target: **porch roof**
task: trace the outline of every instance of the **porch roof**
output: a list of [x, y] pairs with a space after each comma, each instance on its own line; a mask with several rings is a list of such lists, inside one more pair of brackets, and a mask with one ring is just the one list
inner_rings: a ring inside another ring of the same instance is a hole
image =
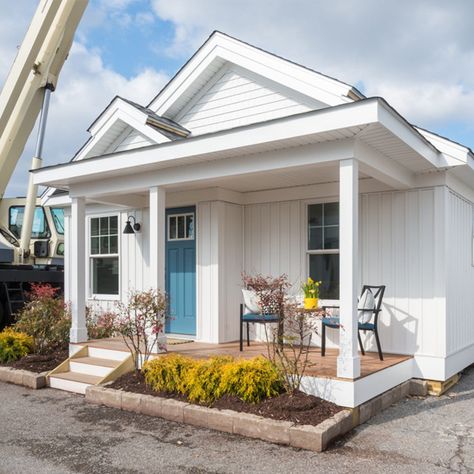
[[[178, 178], [173, 171], [187, 169], [195, 180], [197, 168], [188, 165], [201, 165], [203, 177], [208, 177], [210, 163], [215, 175], [224, 176], [249, 173], [274, 169], [334, 161], [355, 156], [357, 145], [359, 149], [357, 156], [362, 164], [376, 172], [381, 170], [393, 178], [402, 187], [409, 187], [416, 174], [452, 166], [452, 160], [432, 144], [381, 98], [372, 98], [350, 103], [227, 130], [160, 144], [47, 167], [33, 171], [35, 184], [46, 185], [64, 189], [96, 182], [102, 187], [109, 181], [124, 178], [121, 183], [122, 189], [138, 190], [153, 185], [169, 185], [175, 183]], [[265, 160], [266, 152], [272, 152], [272, 160]], [[227, 160], [237, 156], [239, 160], [237, 170], [235, 161]]]

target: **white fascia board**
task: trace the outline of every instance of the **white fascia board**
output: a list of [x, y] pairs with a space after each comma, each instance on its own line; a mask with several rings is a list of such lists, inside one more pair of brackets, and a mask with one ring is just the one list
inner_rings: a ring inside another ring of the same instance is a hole
[[296, 167], [313, 167], [317, 165], [352, 158], [354, 154], [354, 142], [352, 138], [318, 143], [286, 149], [274, 150], [245, 155], [237, 155], [229, 158], [191, 163], [185, 166], [179, 165], [158, 169], [133, 172], [133, 176], [129, 173], [116, 176], [103, 176], [93, 179], [85, 179], [72, 183], [70, 187], [70, 196], [94, 196], [100, 194], [136, 193], [141, 192], [154, 186], [160, 186], [164, 187], [172, 185], [203, 182], [216, 179], [255, 173], [259, 173]]
[[417, 131], [433, 144], [443, 155], [445, 158], [447, 166], [456, 166], [469, 163], [473, 158], [469, 148], [423, 129], [416, 127], [414, 127]]
[[146, 124], [147, 115], [121, 99], [117, 96], [97, 120], [93, 124], [89, 130], [92, 135], [92, 137], [74, 158], [74, 161], [79, 161], [87, 158], [94, 148], [104, 136], [112, 126], [120, 120], [147, 137], [154, 142], [158, 144], [170, 141], [170, 139], [165, 136]]
[[308, 69], [222, 34], [215, 32], [151, 103], [149, 107], [160, 115], [164, 115], [201, 74], [216, 58], [220, 58], [259, 74], [314, 99], [333, 105], [354, 101], [347, 96], [352, 91], [352, 87]]
[[[202, 135], [175, 142], [117, 153], [42, 169], [34, 173], [34, 184], [51, 185], [66, 185], [86, 179], [95, 179], [123, 174], [135, 173], [189, 164], [201, 161], [214, 161], [231, 156], [255, 153], [270, 145], [277, 149], [284, 146], [284, 142], [293, 139], [307, 139], [313, 137], [317, 141], [317, 135], [324, 132], [360, 126], [375, 123], [381, 118], [385, 126], [395, 135], [406, 142], [432, 164], [437, 162], [439, 152], [429, 144], [380, 99], [371, 99], [333, 108], [328, 108], [214, 133]], [[286, 146], [292, 146], [290, 141]]]
[[336, 109], [328, 108], [251, 125], [198, 136], [174, 142], [106, 155], [42, 169], [34, 173], [34, 180], [36, 184], [48, 185], [59, 180], [64, 183], [76, 180], [82, 177], [126, 171], [133, 169], [134, 173], [146, 168], [151, 169], [153, 165], [170, 166], [192, 162], [197, 159], [214, 160], [216, 154], [233, 153], [244, 154], [258, 151], [258, 146], [274, 144], [275, 148], [279, 148], [279, 143], [290, 139], [314, 136], [323, 132], [374, 123], [377, 117], [378, 102], [374, 99], [369, 101], [358, 102]]
[[118, 118], [120, 119], [149, 138], [157, 143], [165, 142], [170, 140], [159, 132], [146, 124], [148, 118], [147, 114], [139, 110], [135, 107], [121, 99], [117, 98], [109, 108], [93, 125], [90, 129], [91, 134], [95, 137], [101, 130], [108, 129], [111, 123], [115, 121], [114, 119]]

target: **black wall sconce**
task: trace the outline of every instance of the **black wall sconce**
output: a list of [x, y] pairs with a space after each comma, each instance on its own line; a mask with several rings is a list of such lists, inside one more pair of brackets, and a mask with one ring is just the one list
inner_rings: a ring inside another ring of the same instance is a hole
[[[127, 219], [125, 227], [123, 231], [123, 234], [133, 234], [136, 232], [140, 231], [141, 226], [140, 224], [136, 222], [136, 220], [134, 216], [128, 216]], [[133, 219], [133, 227], [131, 224], [131, 219]]]

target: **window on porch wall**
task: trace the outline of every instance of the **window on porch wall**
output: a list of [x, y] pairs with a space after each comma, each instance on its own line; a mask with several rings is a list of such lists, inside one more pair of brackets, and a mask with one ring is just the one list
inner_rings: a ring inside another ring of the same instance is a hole
[[339, 299], [339, 202], [328, 203], [312, 204], [308, 205], [307, 213], [308, 217], [307, 225], [308, 231], [308, 243], [307, 250], [309, 261], [309, 276], [316, 281], [322, 281], [320, 289], [320, 298], [325, 299]]
[[114, 216], [96, 217], [90, 218], [90, 235], [91, 289], [93, 295], [119, 295], [119, 266], [118, 233], [118, 216]]

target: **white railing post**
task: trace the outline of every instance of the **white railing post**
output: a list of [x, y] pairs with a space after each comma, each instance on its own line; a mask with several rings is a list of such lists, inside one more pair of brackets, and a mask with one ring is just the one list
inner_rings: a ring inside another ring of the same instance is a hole
[[[149, 189], [149, 216], [150, 227], [149, 232], [150, 240], [149, 238], [150, 278], [150, 286], [155, 289], [159, 289], [165, 292], [165, 259], [166, 227], [166, 193], [163, 188], [156, 186]], [[156, 340], [157, 346], [161, 347], [165, 347], [166, 343], [166, 338], [164, 333], [158, 334]], [[159, 352], [158, 347], [153, 347], [153, 352]]]
[[70, 338], [70, 342], [74, 343], [87, 341], [88, 337], [87, 333], [85, 313], [86, 297], [86, 284], [85, 280], [86, 266], [86, 259], [85, 250], [86, 246], [85, 219], [85, 197], [73, 197], [71, 205], [70, 230], [68, 242], [66, 242], [70, 256], [70, 266], [68, 296], [70, 299], [72, 322], [71, 320]]
[[339, 353], [337, 361], [337, 377], [354, 379], [360, 376], [360, 359], [358, 354], [357, 339], [358, 316], [357, 307], [358, 285], [357, 279], [358, 271], [358, 200], [359, 196], [358, 183], [358, 161], [354, 159], [340, 160], [340, 320], [341, 326], [340, 330]]

